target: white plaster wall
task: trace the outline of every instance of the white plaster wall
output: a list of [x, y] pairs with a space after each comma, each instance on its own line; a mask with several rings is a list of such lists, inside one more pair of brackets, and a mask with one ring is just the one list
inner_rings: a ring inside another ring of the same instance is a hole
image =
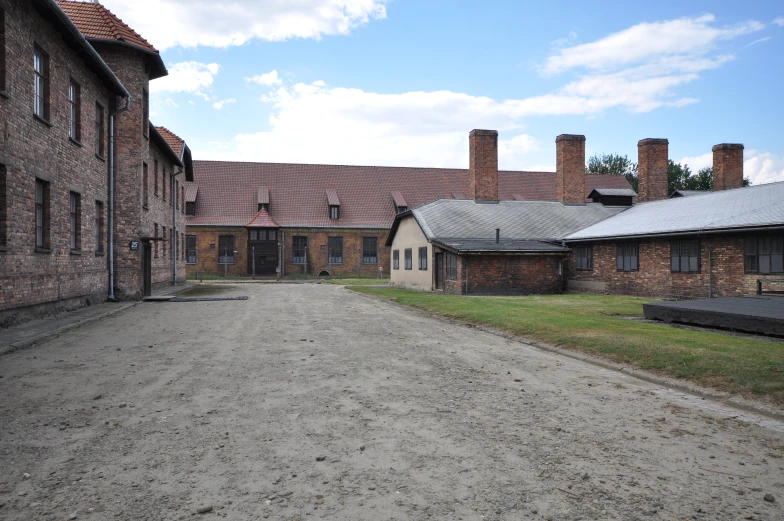
[[[408, 216], [401, 221], [393, 242], [390, 258], [391, 283], [428, 291], [432, 290], [433, 257], [432, 246], [427, 240], [424, 234], [413, 216]], [[420, 247], [428, 247], [427, 261], [427, 270], [420, 270], [418, 253]], [[408, 247], [412, 249], [412, 270], [405, 270], [405, 251]], [[399, 270], [392, 269], [395, 250], [399, 250]]]

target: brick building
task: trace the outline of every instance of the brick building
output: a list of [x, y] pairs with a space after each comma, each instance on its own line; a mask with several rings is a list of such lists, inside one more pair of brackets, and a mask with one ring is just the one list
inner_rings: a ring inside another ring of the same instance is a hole
[[[109, 297], [136, 298], [144, 292], [141, 248], [132, 250], [129, 243], [154, 235], [147, 233], [148, 223], [157, 222], [177, 239], [184, 235], [184, 203], [174, 210], [182, 212], [176, 225], [170, 202], [153, 202], [145, 209], [141, 200], [144, 165], [158, 164], [170, 174], [187, 166], [158, 132], [152, 130], [147, 118], [146, 91], [149, 80], [167, 74], [159, 55], [147, 42], [99, 4], [48, 0], [0, 0], [0, 128], [4, 129], [0, 137], [0, 326], [59, 309], [70, 309], [105, 300]], [[172, 255], [164, 257], [158, 270], [153, 270], [151, 283], [173, 280]], [[178, 279], [184, 278], [184, 261], [180, 262]]]
[[[486, 199], [526, 200], [557, 201], [555, 172], [498, 171], [496, 155], [484, 153], [484, 143], [470, 150], [483, 172], [496, 176], [491, 179], [472, 177], [467, 169], [453, 169], [194, 161], [194, 181], [186, 186], [188, 276], [215, 275], [247, 276], [254, 274], [272, 276], [308, 275], [377, 276], [380, 272], [389, 277], [390, 253], [386, 240], [396, 214], [438, 199], [463, 200], [474, 185]], [[622, 176], [588, 175], [579, 177], [589, 188], [581, 188], [583, 203], [592, 187], [631, 189]]]

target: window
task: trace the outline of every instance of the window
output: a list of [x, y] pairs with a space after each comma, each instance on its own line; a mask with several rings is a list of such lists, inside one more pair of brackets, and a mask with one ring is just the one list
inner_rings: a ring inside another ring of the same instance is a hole
[[76, 142], [81, 142], [81, 100], [80, 85], [72, 79], [71, 79], [69, 83], [68, 97], [69, 103], [69, 137]]
[[378, 262], [377, 244], [378, 242], [377, 238], [373, 237], [363, 237], [363, 263], [368, 264], [377, 264]]
[[230, 236], [219, 236], [219, 258], [218, 262], [221, 264], [230, 264], [234, 263], [234, 235]]
[[619, 243], [617, 246], [616, 265], [617, 271], [638, 271], [638, 243]]
[[329, 218], [335, 220], [339, 219], [340, 213], [340, 207], [338, 206], [329, 206]]
[[307, 237], [303, 236], [293, 236], [293, 245], [292, 262], [296, 264], [306, 264], [307, 246]]
[[398, 271], [399, 267], [399, 250], [393, 250], [393, 269]]
[[446, 280], [457, 280], [457, 255], [452, 253], [446, 253]]
[[412, 248], [408, 248], [404, 250], [404, 254], [405, 270], [412, 270]]
[[683, 240], [671, 241], [671, 272], [683, 272], [696, 273], [700, 271], [699, 240]]
[[104, 118], [105, 108], [100, 104], [96, 102], [95, 119], [95, 155], [103, 159], [105, 156], [105, 133]]
[[184, 262], [186, 259], [186, 238], [185, 233], [181, 234], [182, 241], [181, 246], [181, 258]]
[[73, 192], [69, 192], [69, 206], [70, 242], [70, 249], [73, 251], [77, 251], [81, 250], [81, 197], [79, 193]]
[[401, 206], [395, 205], [395, 209], [397, 214], [407, 211], [407, 206]]
[[[7, 190], [7, 173], [5, 165], [0, 164], [0, 248], [3, 248], [7, 246], [8, 205]], [[2, 16], [2, 12], [0, 9], [0, 16]]]
[[153, 182], [154, 180], [154, 192], [155, 196], [159, 196], [159, 187], [158, 185], [159, 181], [158, 170], [158, 166], [157, 159], [154, 163], [154, 170], [153, 168], [154, 177]]
[[[149, 183], [148, 174], [148, 166], [146, 162], [143, 162], [143, 207], [147, 209], [149, 202], [149, 198], [148, 181]], [[155, 164], [157, 168], [157, 160]]]
[[185, 185], [183, 184], [181, 188], [181, 197], [182, 201], [181, 205], [182, 213], [185, 213], [185, 204], [186, 206], [185, 199]]
[[583, 245], [579, 246], [576, 246], [574, 250], [575, 251], [576, 267], [577, 271], [589, 271], [593, 269], [593, 250], [592, 245]]
[[142, 103], [142, 122], [143, 126], [142, 131], [144, 136], [147, 137], [149, 132], [149, 94], [147, 90], [143, 90]]
[[175, 180], [175, 190], [174, 190], [172, 199], [176, 199], [176, 208], [178, 209], [180, 208], [179, 195], [179, 182]]
[[35, 202], [36, 208], [35, 221], [36, 229], [36, 248], [48, 250], [50, 245], [49, 235], [50, 211], [49, 199], [50, 195], [50, 186], [48, 182], [37, 179], [36, 184]]
[[419, 270], [424, 271], [428, 269], [428, 247], [419, 247], [419, 258], [418, 256], [419, 263]]
[[186, 208], [185, 210], [186, 216], [195, 216], [195, 202], [186, 202]]
[[166, 171], [166, 167], [162, 168], [162, 197], [164, 201], [166, 200], [167, 196], [167, 190], [168, 180]]
[[277, 230], [257, 229], [249, 229], [249, 241], [277, 241]]
[[775, 273], [784, 273], [784, 236], [750, 236], [745, 239], [745, 271], [748, 273], [758, 273], [762, 274]]
[[41, 49], [36, 46], [34, 50], [34, 115], [44, 120], [48, 121], [49, 117], [49, 58]]
[[269, 204], [267, 203], [258, 203], [258, 211], [265, 210], [265, 211], [269, 211]]
[[95, 204], [95, 252], [104, 252], [104, 234], [103, 229], [104, 225], [103, 208], [104, 206], [102, 201], [96, 201]]
[[156, 239], [154, 242], [154, 258], [158, 258], [159, 256], [159, 248], [158, 243], [159, 241], [157, 240], [158, 236], [158, 223], [154, 224], [154, 238]]
[[341, 264], [343, 261], [343, 241], [342, 237], [329, 237], [328, 240], [328, 246], [329, 264]]
[[0, 8], [0, 91], [5, 91], [6, 89], [5, 81], [6, 71], [5, 48], [5, 22], [4, 11]]
[[185, 251], [185, 257], [186, 263], [191, 264], [196, 264], [197, 260], [197, 236], [193, 235], [186, 236]]
[[167, 247], [167, 230], [166, 226], [162, 226], [162, 257], [166, 259]]

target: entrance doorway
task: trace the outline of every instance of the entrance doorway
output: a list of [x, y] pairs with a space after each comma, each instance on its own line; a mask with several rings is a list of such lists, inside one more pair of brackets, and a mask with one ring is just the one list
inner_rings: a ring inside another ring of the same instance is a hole
[[248, 264], [247, 269], [248, 275], [254, 276], [273, 276], [276, 274], [278, 265], [278, 254], [277, 229], [266, 229], [252, 228], [248, 230]]
[[435, 253], [435, 285], [437, 290], [443, 290], [443, 268], [444, 270], [443, 261], [443, 253]]
[[142, 259], [143, 293], [143, 297], [151, 296], [151, 279], [152, 243], [147, 240], [142, 242]]

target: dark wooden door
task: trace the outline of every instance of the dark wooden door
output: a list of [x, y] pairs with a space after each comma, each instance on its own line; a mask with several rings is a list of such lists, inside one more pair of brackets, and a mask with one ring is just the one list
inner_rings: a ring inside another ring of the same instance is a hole
[[151, 271], [152, 249], [152, 245], [150, 241], [144, 241], [142, 244], [142, 260], [143, 282], [143, 297], [151, 296]]
[[248, 249], [248, 264], [247, 269], [248, 275], [265, 276], [273, 276], [277, 273], [278, 261], [278, 253], [277, 230], [250, 230], [249, 234]]
[[435, 258], [435, 279], [436, 289], [440, 290], [444, 289], [443, 286], [443, 268], [444, 270], [443, 261], [443, 253], [436, 253]]

